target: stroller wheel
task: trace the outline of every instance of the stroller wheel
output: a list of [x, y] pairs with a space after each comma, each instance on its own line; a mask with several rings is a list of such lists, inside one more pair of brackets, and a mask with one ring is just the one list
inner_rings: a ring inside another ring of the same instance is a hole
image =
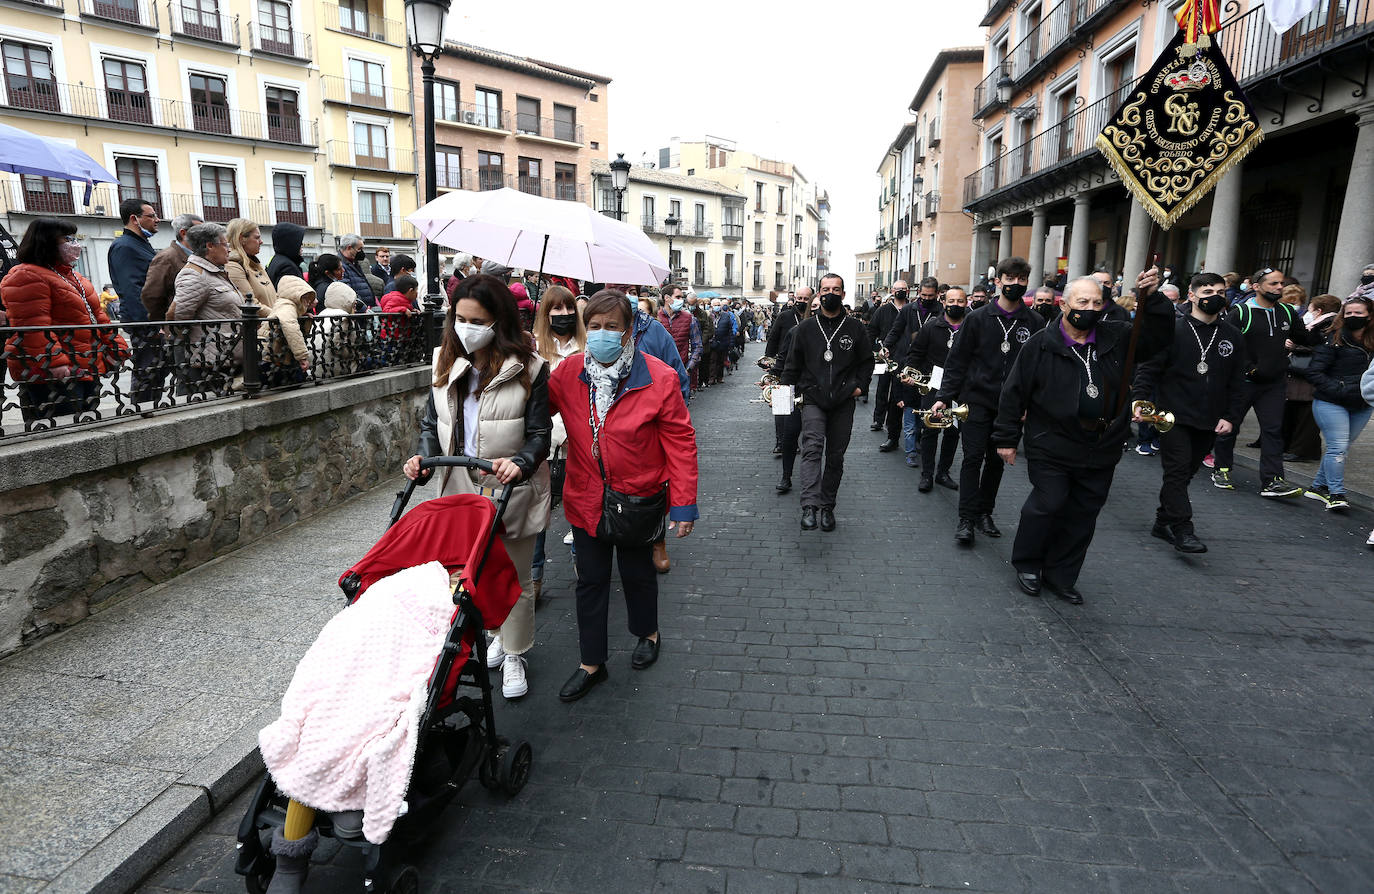
[[521, 741], [517, 746], [505, 748], [500, 756], [499, 773], [501, 788], [509, 796], [514, 796], [522, 790], [528, 780], [532, 764], [532, 749], [528, 741]]
[[408, 864], [400, 864], [388, 875], [386, 891], [390, 894], [418, 894], [419, 886], [419, 880], [418, 871], [415, 866]]

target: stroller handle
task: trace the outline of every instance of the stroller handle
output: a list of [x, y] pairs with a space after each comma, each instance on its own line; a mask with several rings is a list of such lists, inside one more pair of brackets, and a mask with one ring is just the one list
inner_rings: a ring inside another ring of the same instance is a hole
[[[437, 468], [448, 467], [459, 467], [476, 469], [487, 474], [495, 474], [494, 465], [486, 460], [465, 456], [438, 456], [420, 459], [420, 475]], [[392, 509], [388, 528], [396, 523], [403, 513], [416, 487], [420, 482], [418, 476], [416, 480], [407, 480], [404, 490], [397, 493]], [[497, 522], [502, 517], [516, 483], [516, 481], [505, 485], [501, 494], [497, 501]]]

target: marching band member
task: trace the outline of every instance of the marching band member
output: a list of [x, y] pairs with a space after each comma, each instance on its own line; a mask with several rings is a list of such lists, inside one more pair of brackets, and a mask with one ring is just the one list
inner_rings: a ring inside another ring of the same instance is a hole
[[[892, 394], [895, 377], [883, 371], [879, 374], [874, 401], [872, 431], [886, 430], [887, 438], [878, 449], [883, 452], [888, 452], [897, 448], [901, 426], [901, 411], [896, 406], [896, 399]], [[903, 309], [907, 306], [908, 286], [904, 280], [898, 280], [893, 283], [890, 302], [885, 302], [875, 310], [867, 325], [872, 350], [876, 351], [883, 346], [884, 336], [888, 334]]]
[[[1029, 595], [1039, 596], [1042, 584], [1073, 605], [1083, 603], [1076, 582], [1129, 431], [1130, 415], [1125, 410], [1129, 381], [1128, 357], [1132, 335], [1132, 325], [1103, 319], [1104, 300], [1099, 284], [1089, 276], [1068, 283], [1059, 321], [1030, 337], [1005, 381], [991, 440], [1003, 462], [1014, 464], [1024, 424], [1031, 493], [1023, 506], [1011, 557], [1019, 587]], [[1174, 321], [1173, 306], [1155, 290], [1159, 274], [1153, 267], [1138, 277], [1139, 314], [1144, 314], [1135, 359], [1146, 360], [1170, 342]], [[967, 324], [955, 345], [967, 335]]]
[[908, 302], [900, 309], [892, 326], [883, 339], [883, 345], [894, 359], [900, 356], [899, 346], [909, 346], [921, 328], [931, 319], [939, 319], [942, 315], [941, 297], [939, 293], [939, 282], [933, 277], [927, 277], [919, 283], [917, 300]]
[[[912, 341], [902, 366], [917, 368], [937, 385], [934, 370], [940, 369], [942, 379], [951, 347], [967, 313], [967, 295], [961, 288], [953, 287], [947, 290], [943, 303], [944, 313], [926, 321]], [[942, 430], [923, 426], [909, 404], [909, 412], [920, 427], [921, 473], [918, 492], [929, 493], [935, 484], [957, 491], [960, 487], [949, 474], [961, 429], [953, 426], [943, 429], [943, 439], [940, 445], [938, 465], [936, 461], [937, 442], [941, 441]], [[935, 402], [935, 390], [919, 396], [921, 408], [928, 411]], [[915, 388], [909, 388], [908, 397], [918, 396]]]
[[[781, 372], [782, 366], [786, 358], [786, 352], [783, 348], [784, 338], [809, 312], [807, 308], [814, 294], [808, 286], [797, 291], [794, 300], [782, 306], [768, 332], [764, 350], [764, 357], [773, 360], [771, 368], [775, 375]], [[775, 416], [775, 446], [773, 452], [776, 457], [784, 454], [785, 428], [787, 417]], [[782, 477], [790, 482], [790, 466], [788, 472]]]

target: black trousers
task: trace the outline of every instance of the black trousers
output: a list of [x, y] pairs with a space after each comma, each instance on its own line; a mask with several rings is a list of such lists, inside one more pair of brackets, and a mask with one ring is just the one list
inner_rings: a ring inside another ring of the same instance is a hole
[[[892, 386], [894, 377], [888, 374], [882, 374], [877, 377], [877, 383], [873, 395], [873, 424], [887, 424], [887, 418], [888, 408], [891, 401]], [[900, 434], [900, 423], [897, 430]]]
[[1096, 520], [1108, 496], [1115, 468], [1087, 469], [1060, 464], [1052, 460], [1028, 460], [1028, 474], [1032, 490], [1021, 510], [1020, 520], [1012, 552], [1012, 563], [1018, 572], [1040, 574], [1044, 582], [1061, 587], [1072, 587], [1076, 582], [1095, 531]]
[[973, 520], [993, 513], [1005, 465], [990, 442], [996, 410], [975, 404], [970, 406], [969, 418], [961, 424], [962, 432], [963, 458], [959, 480], [959, 518]]
[[849, 399], [832, 410], [825, 410], [808, 403], [803, 404], [801, 411], [801, 505], [833, 510], [844, 469], [844, 455], [851, 439], [855, 402]]
[[574, 525], [573, 532], [577, 575], [576, 598], [580, 659], [583, 664], [595, 666], [606, 663], [608, 655], [608, 619], [612, 556], [616, 555], [626, 602], [629, 632], [636, 637], [644, 637], [658, 631], [657, 605], [658, 581], [652, 558], [652, 545], [629, 549], [615, 546]]
[[[926, 475], [936, 476], [948, 473], [951, 468], [955, 452], [959, 446], [961, 432], [958, 427], [951, 427], [943, 430], [927, 428], [917, 418], [920, 430], [921, 472]], [[934, 391], [921, 397], [921, 408], [928, 410], [935, 401]], [[936, 465], [937, 442], [939, 442], [939, 461]]]
[[1186, 526], [1186, 530], [1192, 531], [1192, 509], [1188, 491], [1189, 484], [1212, 447], [1217, 436], [1210, 430], [1179, 424], [1160, 436], [1161, 451], [1160, 455], [1163, 475], [1156, 518], [1160, 524]]
[[139, 327], [126, 330], [129, 336], [133, 363], [131, 379], [133, 401], [142, 404], [154, 404], [161, 396], [167, 376], [173, 365], [170, 351], [160, 330]]
[[787, 416], [775, 416], [780, 432], [781, 455], [783, 467], [782, 476], [788, 479], [792, 477], [799, 448], [799, 442], [802, 426], [802, 415], [799, 408]]
[[1313, 401], [1288, 399], [1285, 403], [1283, 429], [1284, 451], [1306, 460], [1321, 457], [1323, 452], [1320, 431], [1316, 424], [1312, 409]]
[[[1261, 450], [1260, 470], [1263, 483], [1283, 476], [1283, 440], [1282, 429], [1286, 399], [1286, 381], [1281, 378], [1278, 382], [1264, 384], [1246, 383], [1244, 387], [1244, 408], [1242, 417], [1252, 406], [1261, 430], [1260, 436]], [[1234, 448], [1240, 429], [1238, 425], [1231, 434], [1216, 436], [1214, 451], [1215, 468], [1233, 468]]]

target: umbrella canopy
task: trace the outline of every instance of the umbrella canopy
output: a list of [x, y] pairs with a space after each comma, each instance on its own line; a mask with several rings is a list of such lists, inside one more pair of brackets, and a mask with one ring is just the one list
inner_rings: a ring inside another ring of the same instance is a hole
[[84, 182], [87, 186], [85, 203], [89, 204], [91, 190], [95, 182], [118, 182], [118, 178], [110, 173], [83, 151], [54, 140], [38, 136], [8, 125], [0, 124], [0, 171]]
[[430, 241], [512, 267], [521, 267], [594, 282], [657, 285], [668, 275], [668, 263], [642, 230], [611, 218], [579, 202], [549, 199], [504, 188], [490, 191], [453, 191], [438, 197], [406, 218]]
[[701, 299], [712, 299], [721, 297], [720, 293], [716, 291], [704, 291], [697, 293], [697, 297]]

